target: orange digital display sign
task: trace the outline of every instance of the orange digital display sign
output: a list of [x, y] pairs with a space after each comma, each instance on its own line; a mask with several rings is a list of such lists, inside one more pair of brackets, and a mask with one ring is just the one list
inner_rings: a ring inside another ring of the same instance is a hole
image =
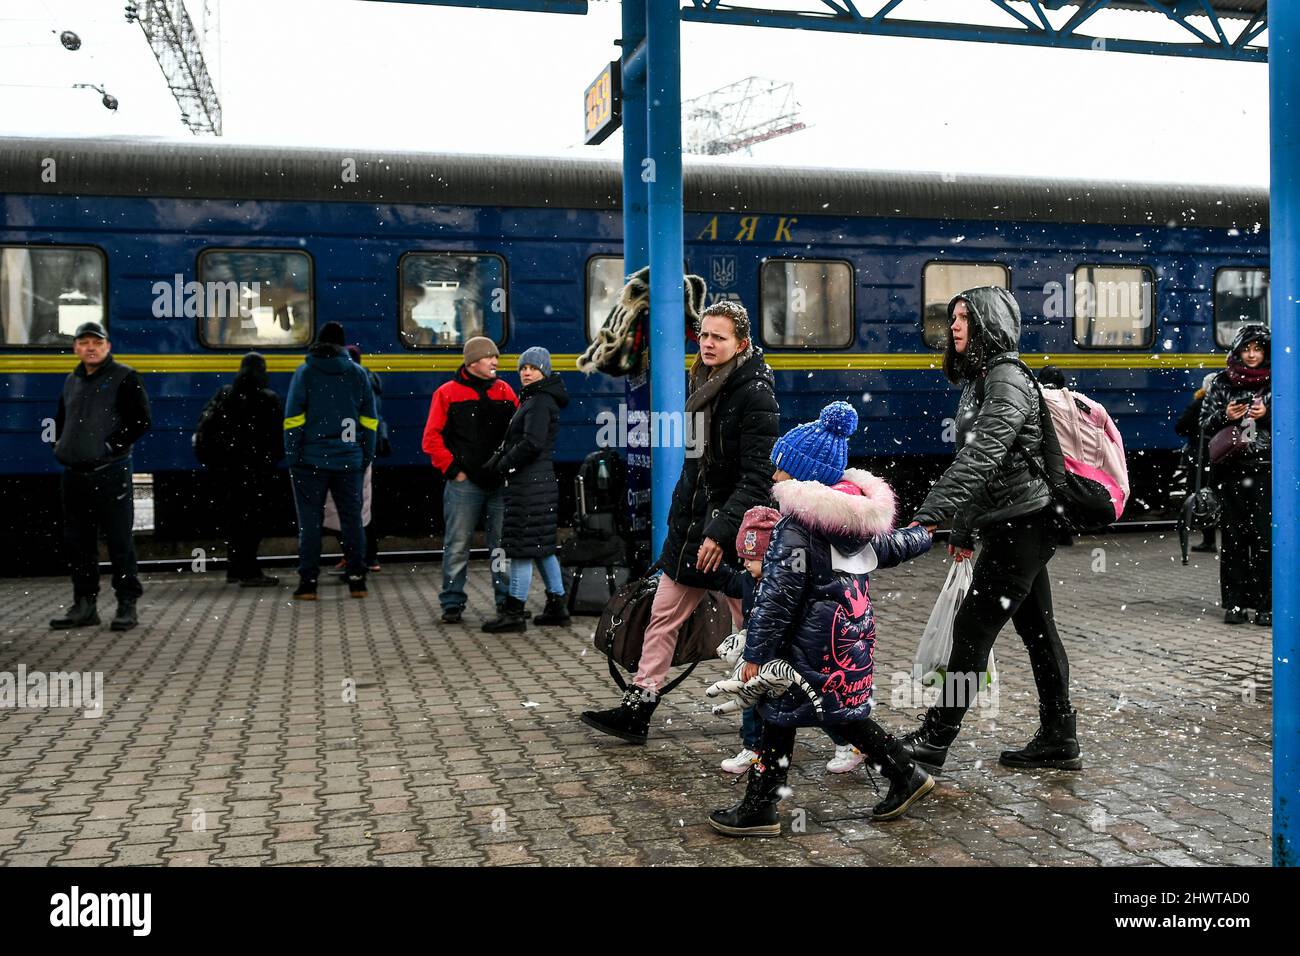
[[585, 131], [584, 144], [593, 145], [601, 143], [621, 125], [621, 65], [617, 60], [607, 65], [585, 91]]

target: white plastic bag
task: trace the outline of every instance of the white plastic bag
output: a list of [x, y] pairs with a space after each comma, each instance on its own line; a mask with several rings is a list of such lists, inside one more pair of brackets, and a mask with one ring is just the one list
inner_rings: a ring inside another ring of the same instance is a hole
[[973, 575], [973, 560], [967, 560], [953, 563], [925, 626], [914, 659], [912, 677], [925, 686], [942, 686], [951, 654], [953, 624], [958, 610], [970, 587]]

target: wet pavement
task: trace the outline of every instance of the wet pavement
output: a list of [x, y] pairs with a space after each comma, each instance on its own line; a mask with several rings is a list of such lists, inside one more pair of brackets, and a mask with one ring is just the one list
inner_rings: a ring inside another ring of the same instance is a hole
[[[1016, 773], [997, 764], [1000, 749], [1022, 746], [1036, 728], [1036, 698], [1024, 650], [1009, 626], [997, 644], [999, 697], [973, 710], [932, 795], [899, 821], [873, 825], [868, 810], [879, 797], [865, 768], [838, 777], [823, 769], [833, 747], [818, 730], [801, 730], [780, 839], [736, 840], [714, 835], [705, 822], [708, 810], [737, 801], [744, 783], [718, 771], [719, 761], [739, 749], [738, 719], [712, 717], [702, 691], [723, 669], [706, 663], [658, 708], [650, 745], [642, 748], [598, 735], [577, 722], [579, 711], [618, 699], [602, 658], [590, 645], [596, 618], [575, 618], [572, 626], [493, 637], [478, 630], [491, 604], [485, 563], [472, 565], [470, 608], [461, 626], [437, 623], [437, 566], [389, 567], [371, 577], [370, 597], [352, 601], [343, 587], [323, 584], [319, 603], [294, 603], [288, 586], [267, 591], [226, 586], [223, 572], [148, 574], [138, 630], [110, 633], [111, 595], [102, 598], [103, 627], [52, 633], [45, 623], [69, 596], [66, 581], [47, 578], [0, 581], [0, 703], [8, 674], [9, 705], [0, 710], [0, 865], [616, 864], [1049, 865], [1268, 864], [1271, 802], [1271, 629], [1221, 623], [1216, 555], [1199, 555], [1182, 568], [1174, 535], [1152, 533], [1087, 539], [1060, 551], [1051, 566], [1059, 628], [1069, 654], [1085, 770]], [[904, 675], [946, 570], [946, 555], [936, 553], [872, 577], [878, 624], [876, 717], [900, 732], [920, 713]], [[41, 680], [58, 672], [88, 674], [74, 708], [38, 696]], [[103, 675], [102, 714], [94, 716], [94, 674]], [[15, 699], [20, 667], [28, 696]], [[540, 584], [529, 604], [540, 611]]]

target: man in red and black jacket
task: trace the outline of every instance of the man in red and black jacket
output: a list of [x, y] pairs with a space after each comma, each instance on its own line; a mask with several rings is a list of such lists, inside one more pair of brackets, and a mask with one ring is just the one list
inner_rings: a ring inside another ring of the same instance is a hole
[[[445, 480], [443, 503], [445, 528], [442, 589], [440, 595], [443, 623], [459, 623], [466, 603], [465, 585], [472, 534], [482, 518], [489, 550], [494, 556], [500, 551], [505, 502], [499, 479], [482, 466], [500, 446], [519, 401], [510, 386], [496, 377], [500, 351], [492, 340], [482, 336], [469, 339], [464, 346], [464, 361], [452, 380], [441, 385], [434, 394], [421, 446]], [[508, 597], [508, 574], [495, 569], [500, 562], [493, 560], [493, 582], [498, 613]]]

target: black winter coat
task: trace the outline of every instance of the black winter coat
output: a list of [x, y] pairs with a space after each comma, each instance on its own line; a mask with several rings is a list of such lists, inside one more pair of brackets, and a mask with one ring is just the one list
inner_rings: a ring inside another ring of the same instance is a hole
[[772, 484], [771, 450], [778, 435], [779, 413], [772, 372], [764, 360], [760, 349], [754, 348], [751, 357], [733, 371], [713, 404], [706, 456], [687, 457], [673, 494], [666, 539], [659, 561], [671, 580], [687, 586], [722, 589], [730, 572], [725, 566], [710, 574], [700, 573], [695, 566], [698, 550], [706, 536], [722, 546], [724, 564], [736, 565], [735, 539], [745, 512], [752, 507], [769, 503]]
[[1014, 362], [996, 360], [1018, 357], [1021, 315], [1013, 296], [1004, 289], [990, 287], [971, 290], [951, 300], [948, 311], [950, 322], [957, 301], [966, 300], [971, 317], [967, 352], [955, 360], [950, 330], [945, 368], [953, 367], [964, 385], [955, 416], [956, 458], [930, 490], [913, 520], [923, 524], [952, 525], [951, 544], [971, 549], [976, 531], [984, 526], [1040, 511], [1052, 501], [1049, 486], [1030, 469], [1026, 454], [1043, 466], [1039, 395], [1034, 380]]
[[[1224, 464], [1233, 467], [1271, 468], [1271, 389], [1268, 383], [1253, 386], [1234, 386], [1229, 379], [1227, 368], [1216, 375], [1203, 401], [1200, 420], [1208, 451], [1209, 442], [1217, 432], [1233, 423], [1227, 417], [1227, 405], [1236, 402], [1252, 403], [1257, 397], [1262, 398], [1266, 411], [1261, 418], [1254, 420], [1255, 438], [1248, 451]], [[1247, 326], [1238, 332], [1229, 356], [1240, 361], [1240, 353], [1249, 342], [1258, 341], [1263, 344], [1266, 356], [1263, 366], [1270, 366], [1270, 337], [1267, 330], [1259, 326]], [[1243, 426], [1252, 419], [1246, 416], [1234, 424]]]
[[225, 385], [209, 401], [200, 417], [209, 419], [213, 436], [222, 446], [214, 467], [218, 468], [263, 471], [272, 471], [285, 458], [283, 401], [271, 388], [250, 388]]
[[867, 719], [872, 707], [876, 629], [869, 590], [869, 572], [890, 567], [929, 551], [933, 539], [923, 526], [892, 531], [895, 495], [884, 481], [864, 471], [848, 469], [843, 480], [863, 493], [853, 494], [813, 481], [787, 480], [773, 486], [782, 513], [763, 561], [763, 575], [747, 629], [744, 661], [762, 665], [776, 659], [787, 661], [820, 698], [815, 702], [798, 686], [759, 705], [762, 718], [780, 726], [839, 724]]
[[502, 540], [506, 555], [509, 559], [534, 559], [556, 554], [559, 498], [559, 487], [551, 460], [559, 428], [559, 413], [570, 401], [559, 373], [522, 388], [520, 405], [511, 419], [500, 450], [488, 463], [493, 471], [504, 479], [505, 514]]

